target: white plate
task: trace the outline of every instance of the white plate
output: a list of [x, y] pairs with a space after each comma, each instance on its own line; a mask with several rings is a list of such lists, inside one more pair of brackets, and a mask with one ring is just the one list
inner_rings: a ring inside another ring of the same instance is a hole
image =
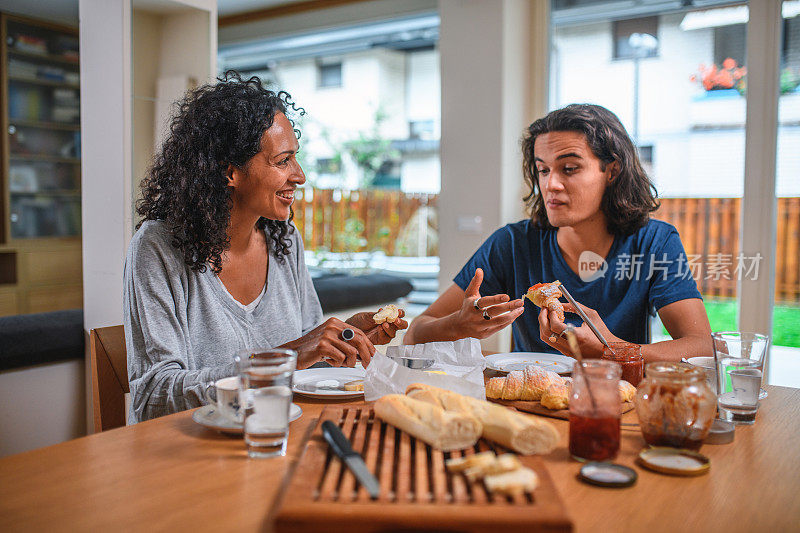
[[360, 365], [353, 368], [345, 367], [329, 367], [304, 369], [296, 371], [293, 378], [293, 392], [314, 398], [327, 399], [335, 398], [339, 399], [363, 397], [363, 391], [345, 391], [343, 387], [345, 383], [365, 378], [365, 371]]
[[[194, 411], [192, 415], [192, 419], [199, 424], [222, 433], [240, 435], [244, 432], [242, 424], [233, 421], [221, 415], [216, 409], [215, 405], [206, 405]], [[302, 409], [297, 405], [292, 403], [290, 407], [289, 421], [291, 422], [299, 418], [302, 414]]]
[[550, 370], [560, 374], [567, 374], [572, 372], [572, 368], [575, 362], [573, 358], [558, 354], [531, 352], [511, 352], [509, 353], [502, 353], [486, 356], [487, 367], [493, 370], [501, 372], [509, 372], [517, 370], [522, 370], [528, 366], [538, 366], [546, 370]]

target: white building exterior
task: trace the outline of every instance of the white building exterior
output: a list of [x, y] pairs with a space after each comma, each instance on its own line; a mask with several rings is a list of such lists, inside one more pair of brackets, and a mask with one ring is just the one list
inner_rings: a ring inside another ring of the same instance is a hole
[[[372, 132], [378, 111], [384, 117], [378, 128], [381, 138], [393, 141], [405, 141], [413, 137], [410, 123], [426, 123], [425, 131], [417, 139], [427, 141], [427, 149], [401, 150], [399, 161], [400, 188], [407, 193], [438, 193], [440, 188], [440, 170], [438, 148], [440, 133], [440, 82], [437, 50], [404, 51], [385, 48], [336, 55], [276, 62], [269, 72], [277, 87], [290, 93], [293, 99], [307, 111], [300, 124], [302, 131], [301, 150], [305, 152], [301, 159], [307, 174], [316, 187], [358, 189], [362, 175], [353, 163], [346, 160], [342, 161], [342, 171], [335, 174], [320, 173], [317, 161], [334, 157], [333, 145]], [[327, 87], [320, 85], [320, 65], [341, 65], [341, 85]]]
[[[658, 16], [658, 56], [640, 59], [639, 100], [639, 146], [652, 146], [652, 175], [661, 197], [741, 197], [743, 189], [745, 98], [732, 91], [721, 93], [717, 91], [706, 93], [699, 85], [688, 80], [700, 64], [711, 65], [714, 61], [714, 27], [684, 31], [679, 27], [685, 13]], [[554, 28], [550, 107], [554, 109], [572, 103], [594, 103], [607, 107], [618, 115], [628, 131], [632, 134], [635, 79], [635, 68], [633, 59], [613, 59], [613, 21]], [[779, 118], [777, 196], [800, 196], [800, 91], [780, 96]]]

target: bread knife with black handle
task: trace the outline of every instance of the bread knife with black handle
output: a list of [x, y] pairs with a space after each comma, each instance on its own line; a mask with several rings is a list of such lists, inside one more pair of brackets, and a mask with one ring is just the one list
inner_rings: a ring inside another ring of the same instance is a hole
[[379, 494], [379, 484], [374, 475], [370, 472], [361, 456], [353, 450], [349, 441], [335, 424], [331, 420], [327, 420], [322, 423], [322, 432], [325, 439], [334, 452], [347, 466], [353, 473], [358, 481], [367, 491], [372, 499], [378, 498]]

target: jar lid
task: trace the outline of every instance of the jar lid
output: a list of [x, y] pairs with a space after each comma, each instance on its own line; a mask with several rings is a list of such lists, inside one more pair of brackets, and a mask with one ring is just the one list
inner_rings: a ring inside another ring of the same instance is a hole
[[681, 476], [697, 476], [707, 473], [710, 468], [710, 459], [707, 457], [695, 451], [677, 448], [663, 447], [651, 447], [641, 451], [639, 455], [639, 463], [646, 468], [653, 471], [666, 474]]
[[621, 488], [630, 486], [634, 484], [638, 477], [637, 473], [631, 468], [618, 464], [606, 462], [588, 462], [580, 468], [579, 479], [587, 483], [602, 487]]

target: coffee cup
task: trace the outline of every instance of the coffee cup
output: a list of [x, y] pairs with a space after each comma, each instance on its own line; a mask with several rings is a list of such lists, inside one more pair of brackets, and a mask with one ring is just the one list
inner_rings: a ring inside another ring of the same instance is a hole
[[699, 367], [703, 369], [706, 375], [706, 380], [713, 392], [717, 390], [716, 362], [714, 357], [691, 357], [686, 361], [693, 366]]
[[204, 391], [204, 396], [208, 404], [214, 405], [216, 409], [221, 415], [230, 420], [238, 423], [242, 423], [243, 415], [240, 408], [239, 395], [239, 378], [235, 376], [224, 378], [206, 384]]

